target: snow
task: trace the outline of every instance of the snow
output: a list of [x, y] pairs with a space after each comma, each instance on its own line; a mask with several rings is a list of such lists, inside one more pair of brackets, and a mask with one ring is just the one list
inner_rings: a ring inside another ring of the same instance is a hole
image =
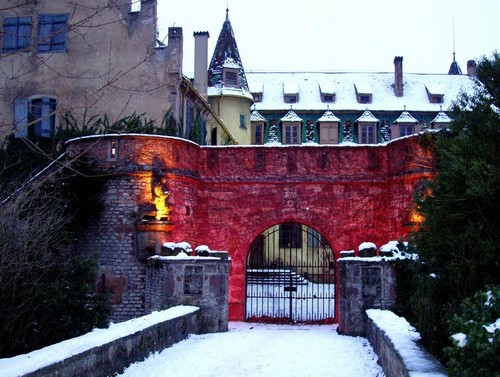
[[365, 110], [361, 116], [357, 119], [356, 118], [356, 122], [376, 122], [380, 121], [368, 110]]
[[363, 242], [359, 245], [358, 250], [359, 251], [367, 249], [376, 249], [376, 245], [374, 243], [370, 242]]
[[365, 377], [386, 376], [377, 362], [377, 357], [366, 338], [344, 336], [337, 334], [335, 325], [278, 325], [238, 322], [229, 322], [229, 332], [200, 335], [192, 335], [187, 339], [159, 353], [155, 353], [143, 362], [134, 364], [125, 370], [122, 376], [135, 377], [154, 376], [199, 377], [223, 376], [254, 377], [258, 376], [287, 377], [321, 376], [342, 377], [361, 376]]
[[492, 334], [493, 334], [498, 330], [500, 330], [500, 318], [498, 318], [495, 322], [488, 325], [483, 325], [486, 331]]
[[[432, 362], [427, 356], [424, 351], [417, 343], [420, 338], [420, 334], [407, 322], [405, 318], [400, 317], [390, 311], [377, 309], [370, 309], [365, 312], [389, 338], [400, 355], [403, 361], [410, 371], [412, 371], [412, 376], [417, 376], [420, 372], [424, 372], [428, 370]], [[429, 376], [429, 374], [424, 375]]]
[[[257, 110], [269, 111], [288, 110], [289, 104], [285, 103], [283, 89], [283, 84], [295, 81], [299, 92], [299, 101], [294, 104], [294, 111], [301, 111], [305, 110], [318, 111], [325, 110], [326, 105], [321, 99], [320, 85], [323, 90], [323, 83], [332, 83], [335, 87], [335, 102], [329, 103], [329, 107], [333, 112], [340, 111], [365, 111], [367, 106], [372, 111], [402, 111], [406, 107], [407, 112], [422, 111], [439, 112], [441, 107], [447, 110], [460, 92], [473, 93], [473, 80], [466, 75], [427, 74], [404, 73], [403, 79], [404, 87], [404, 95], [400, 97], [395, 96], [393, 87], [394, 81], [394, 72], [388, 72], [254, 72], [246, 70], [246, 77], [251, 88], [263, 88], [262, 101], [255, 104]], [[355, 84], [367, 83], [372, 93], [372, 100], [370, 104], [358, 103], [355, 91]], [[445, 93], [442, 104], [431, 103], [426, 90], [426, 86], [432, 83]]]
[[148, 315], [117, 324], [111, 323], [108, 329], [96, 329], [82, 336], [63, 341], [32, 352], [27, 354], [20, 355], [10, 358], [0, 359], [0, 368], [2, 377], [19, 376], [35, 371], [41, 368], [58, 362], [96, 347], [101, 346], [115, 340], [129, 335], [145, 329], [161, 322], [191, 313], [199, 309], [193, 306], [178, 306], [159, 312], [154, 312]]
[[462, 348], [466, 346], [467, 342], [467, 335], [463, 333], [456, 333], [458, 334], [454, 334], [450, 337], [455, 341], [456, 341], [458, 347]]

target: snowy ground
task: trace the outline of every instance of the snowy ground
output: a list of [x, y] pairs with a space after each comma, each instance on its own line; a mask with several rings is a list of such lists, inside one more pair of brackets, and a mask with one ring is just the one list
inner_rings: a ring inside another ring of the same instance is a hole
[[204, 377], [218, 376], [231, 377], [283, 376], [290, 377], [320, 377], [324, 376], [335, 377], [381, 377], [386, 376], [377, 362], [377, 356], [366, 339], [338, 335], [335, 325], [276, 325], [240, 322], [230, 322], [228, 332], [202, 335], [192, 335], [186, 340], [150, 357], [143, 362], [134, 364], [127, 368], [122, 376], [137, 377], [149, 376]]

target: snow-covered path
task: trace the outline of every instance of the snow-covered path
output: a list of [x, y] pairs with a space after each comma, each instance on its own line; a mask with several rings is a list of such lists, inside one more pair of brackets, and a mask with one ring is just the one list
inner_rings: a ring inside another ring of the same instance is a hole
[[336, 377], [380, 377], [385, 376], [381, 368], [376, 362], [377, 356], [366, 339], [338, 335], [335, 325], [277, 325], [237, 322], [230, 322], [228, 332], [215, 334], [195, 335], [159, 353], [153, 355], [143, 362], [131, 365], [121, 376], [138, 377], [172, 376], [179, 377], [209, 377], [213, 376], [236, 377], [279, 376], [294, 377], [319, 377], [323, 376]]

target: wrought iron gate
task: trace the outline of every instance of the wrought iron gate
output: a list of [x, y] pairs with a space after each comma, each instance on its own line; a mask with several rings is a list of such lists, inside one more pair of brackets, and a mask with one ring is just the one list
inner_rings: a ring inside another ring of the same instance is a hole
[[285, 223], [266, 229], [252, 244], [247, 258], [246, 277], [246, 319], [250, 321], [291, 322], [326, 322], [334, 319], [334, 256], [331, 248], [317, 231], [305, 225], [297, 223]]

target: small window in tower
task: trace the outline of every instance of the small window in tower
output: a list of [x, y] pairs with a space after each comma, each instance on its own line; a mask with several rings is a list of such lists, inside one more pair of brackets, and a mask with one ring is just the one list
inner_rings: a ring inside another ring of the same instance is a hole
[[239, 85], [239, 72], [235, 69], [224, 69], [224, 85], [230, 87], [238, 87]]
[[240, 114], [240, 128], [247, 128], [246, 121], [246, 116], [244, 114]]

